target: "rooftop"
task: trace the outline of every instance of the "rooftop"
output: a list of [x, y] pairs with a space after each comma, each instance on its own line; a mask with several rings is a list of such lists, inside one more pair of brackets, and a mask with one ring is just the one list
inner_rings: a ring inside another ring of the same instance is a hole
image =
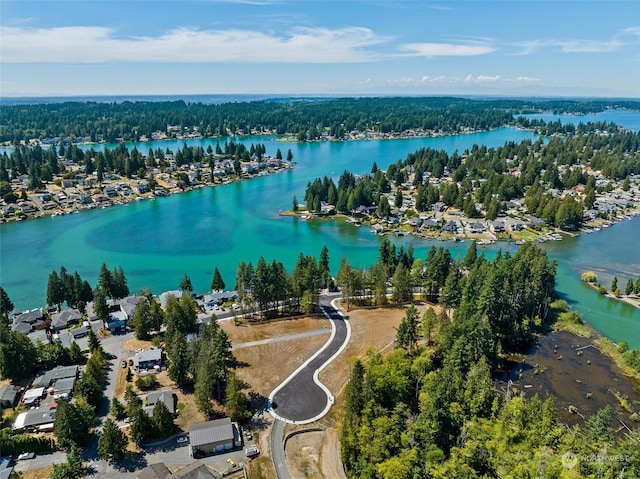
[[196, 447], [202, 445], [217, 442], [222, 442], [234, 439], [234, 433], [232, 424], [230, 418], [225, 418], [209, 421], [192, 425], [189, 429], [189, 442], [192, 447]]

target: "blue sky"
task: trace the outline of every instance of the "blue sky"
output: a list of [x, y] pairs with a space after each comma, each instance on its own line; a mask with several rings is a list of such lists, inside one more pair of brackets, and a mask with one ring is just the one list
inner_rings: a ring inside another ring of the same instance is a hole
[[7, 96], [71, 95], [256, 94], [438, 95], [563, 96], [640, 97], [640, 1], [441, 1], [281, 1], [277, 0], [197, 1], [0, 1], [0, 95]]

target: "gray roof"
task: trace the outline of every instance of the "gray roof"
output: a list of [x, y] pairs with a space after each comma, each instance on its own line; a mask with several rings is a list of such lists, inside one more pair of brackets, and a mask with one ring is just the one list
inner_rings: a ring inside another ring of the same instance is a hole
[[12, 384], [8, 384], [0, 388], [0, 403], [7, 402], [11, 404], [12, 406], [16, 404], [17, 399], [20, 389]]
[[135, 309], [138, 303], [142, 301], [146, 301], [148, 299], [143, 296], [129, 296], [122, 299], [118, 302], [122, 311], [126, 314], [127, 318], [132, 318]]
[[200, 461], [196, 461], [178, 471], [170, 477], [172, 478], [187, 479], [212, 479], [216, 477], [206, 464], [205, 464]]
[[58, 380], [53, 384], [54, 392], [55, 394], [70, 393], [73, 389], [75, 384], [76, 378], [74, 377], [70, 377], [68, 378], [63, 378]]
[[189, 430], [189, 442], [192, 447], [196, 447], [205, 444], [225, 442], [230, 440], [233, 441], [234, 437], [233, 427], [230, 418], [226, 417], [226, 418], [219, 419], [192, 425]]
[[137, 479], [165, 479], [171, 476], [171, 472], [164, 463], [155, 463], [157, 464], [152, 464], [139, 471], [137, 475], [136, 474]]
[[43, 387], [48, 388], [52, 382], [65, 378], [77, 377], [78, 370], [77, 366], [59, 366], [55, 368], [38, 375], [34, 380], [32, 386], [35, 387]]
[[31, 410], [19, 414], [14, 423], [15, 429], [22, 429], [26, 427], [32, 427], [55, 422], [55, 414], [56, 408], [39, 408]]
[[52, 326], [56, 328], [60, 328], [67, 327], [69, 323], [78, 322], [82, 320], [82, 315], [79, 310], [75, 309], [66, 309], [62, 311], [51, 316], [52, 322]]
[[149, 393], [146, 398], [144, 402], [147, 406], [143, 408], [148, 414], [152, 414], [154, 408], [156, 403], [160, 402], [164, 403], [167, 408], [172, 414], [175, 413], [175, 402], [173, 394], [171, 390], [162, 390], [160, 391], [154, 391]]
[[152, 348], [152, 349], [136, 351], [135, 356], [135, 365], [139, 365], [140, 363], [153, 362], [157, 362], [161, 361], [162, 357], [162, 348]]
[[91, 328], [85, 325], [81, 326], [73, 329], [69, 332], [75, 337], [73, 338], [77, 338], [87, 334], [90, 329]]

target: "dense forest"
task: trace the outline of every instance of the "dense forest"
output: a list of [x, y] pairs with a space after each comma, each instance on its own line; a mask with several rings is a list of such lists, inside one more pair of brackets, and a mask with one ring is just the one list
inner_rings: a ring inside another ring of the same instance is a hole
[[597, 112], [607, 108], [640, 109], [640, 102], [625, 100], [614, 101], [596, 100], [571, 101], [477, 100], [447, 97], [413, 98], [345, 98], [333, 99], [261, 101], [216, 104], [188, 103], [184, 101], [92, 102], [71, 102], [36, 104], [0, 105], [0, 141], [16, 144], [28, 139], [81, 139], [85, 141], [134, 141], [143, 136], [150, 138], [155, 131], [166, 132], [171, 125], [178, 132], [197, 132], [204, 136], [223, 136], [268, 131], [278, 134], [294, 134], [301, 140], [319, 139], [326, 128], [332, 137], [341, 140], [346, 132], [371, 130], [385, 133], [419, 129], [451, 133], [467, 129], [483, 130], [514, 123], [513, 115], [538, 111], [549, 111], [577, 113]]
[[[352, 173], [345, 171], [336, 183], [326, 176], [308, 183], [304, 198], [310, 211], [319, 213], [323, 202], [334, 205], [337, 212], [348, 213], [361, 206], [377, 205], [377, 216], [388, 219], [392, 206], [402, 206], [402, 194], [391, 203], [387, 194], [395, 189], [397, 194], [401, 189], [415, 188], [415, 211], [419, 213], [430, 210], [433, 204], [440, 201], [446, 206], [459, 208], [470, 218], [483, 216], [492, 220], [505, 209], [508, 201], [522, 197], [529, 212], [550, 224], [563, 228], [577, 228], [581, 224], [584, 211], [593, 208], [597, 193], [606, 190], [606, 185], [596, 186], [596, 177], [586, 171], [598, 171], [610, 181], [622, 181], [634, 174], [640, 174], [640, 133], [622, 130], [614, 126], [592, 123], [580, 126], [570, 134], [535, 141], [509, 142], [498, 148], [474, 145], [470, 150], [449, 154], [442, 150], [424, 148], [409, 154], [404, 161], [398, 160], [382, 172], [374, 163], [370, 174], [356, 178]], [[583, 200], [570, 195], [562, 198], [556, 193], [579, 186], [584, 186]], [[440, 180], [437, 185], [430, 182], [430, 177]], [[481, 215], [477, 205], [485, 212]]]
[[535, 335], [545, 331], [555, 319], [554, 286], [555, 266], [537, 246], [528, 243], [514, 255], [498, 254], [492, 262], [478, 255], [473, 245], [460, 263], [452, 261], [446, 250], [431, 250], [425, 264], [427, 273], [437, 285], [435, 298], [444, 306], [441, 315], [429, 308], [421, 318], [414, 306], [408, 307], [396, 334], [396, 350], [385, 356], [373, 351], [363, 361], [355, 360], [346, 390], [340, 433], [342, 459], [349, 477], [379, 479], [518, 477], [637, 477], [640, 473], [640, 439], [637, 432], [616, 436], [612, 427], [611, 409], [607, 407], [587, 419], [583, 427], [566, 429], [559, 423], [553, 399], [513, 397], [495, 389], [493, 375], [504, 354], [523, 350]]

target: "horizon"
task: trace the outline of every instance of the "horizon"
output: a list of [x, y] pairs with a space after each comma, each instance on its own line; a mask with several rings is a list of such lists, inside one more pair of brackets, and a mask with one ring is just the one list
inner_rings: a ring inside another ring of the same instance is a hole
[[453, 1], [429, 2], [406, 1], [380, 2], [369, 0], [343, 2], [314, 0], [301, 2], [283, 0], [131, 1], [27, 1], [3, 0], [0, 4], [1, 23], [0, 34], [0, 98], [112, 96], [249, 95], [302, 97], [325, 96], [436, 96], [522, 98], [581, 98], [634, 99], [640, 97], [640, 2]]

